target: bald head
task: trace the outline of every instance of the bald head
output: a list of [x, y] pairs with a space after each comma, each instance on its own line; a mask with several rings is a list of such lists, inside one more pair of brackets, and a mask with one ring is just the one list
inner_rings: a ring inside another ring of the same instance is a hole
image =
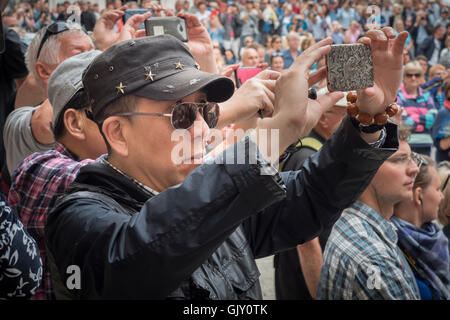
[[256, 50], [252, 48], [247, 48], [243, 51], [242, 58], [242, 66], [245, 67], [256, 67], [258, 63], [259, 59], [259, 56]]

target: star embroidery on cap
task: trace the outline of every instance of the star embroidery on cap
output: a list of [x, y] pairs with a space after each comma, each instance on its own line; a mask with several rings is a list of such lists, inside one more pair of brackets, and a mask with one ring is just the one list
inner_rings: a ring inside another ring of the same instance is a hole
[[150, 67], [147, 67], [145, 68], [147, 72], [145, 75], [146, 76], [146, 80], [149, 80], [154, 81], [153, 75], [154, 76], [156, 76], [156, 74], [153, 74]]
[[117, 94], [122, 93], [120, 94], [124, 94], [124, 90], [123, 89], [127, 87], [123, 85], [121, 81], [119, 85], [119, 86], [114, 87], [117, 89]]
[[181, 69], [181, 71], [184, 67], [184, 66], [180, 61], [176, 63], [173, 64], [175, 64], [175, 68], [177, 69]]

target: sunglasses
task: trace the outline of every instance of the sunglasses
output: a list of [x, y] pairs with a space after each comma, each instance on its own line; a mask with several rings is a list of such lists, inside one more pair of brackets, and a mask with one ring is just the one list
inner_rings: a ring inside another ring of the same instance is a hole
[[421, 74], [420, 73], [416, 74], [411, 74], [407, 73], [406, 76], [408, 78], [416, 77], [417, 78], [421, 77]]
[[58, 34], [65, 31], [69, 30], [69, 27], [66, 22], [62, 21], [57, 21], [48, 26], [46, 31], [40, 43], [39, 49], [38, 50], [36, 59], [38, 60], [40, 55], [41, 50], [44, 44], [48, 39], [50, 36]]
[[159, 113], [126, 112], [110, 115], [113, 116], [150, 116], [167, 117], [171, 117], [171, 122], [172, 126], [176, 129], [189, 129], [194, 123], [197, 117], [197, 112], [200, 110], [202, 116], [209, 128], [214, 128], [217, 124], [219, 117], [219, 105], [215, 103], [208, 102], [204, 103], [182, 102], [178, 102], [173, 105], [173, 109], [171, 114]]

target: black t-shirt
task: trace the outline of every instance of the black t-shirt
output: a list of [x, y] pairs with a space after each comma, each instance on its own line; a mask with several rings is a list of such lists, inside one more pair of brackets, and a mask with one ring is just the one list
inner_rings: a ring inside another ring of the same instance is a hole
[[5, 48], [4, 52], [0, 54], [0, 140], [0, 165], [3, 167], [5, 156], [5, 152], [3, 144], [3, 130], [6, 119], [9, 114], [14, 108], [14, 103], [16, 92], [16, 88], [14, 80], [28, 76], [28, 71], [25, 62], [24, 54], [26, 50], [26, 46], [20, 39], [18, 35], [15, 31], [8, 28], [3, 24], [3, 34], [5, 41]]

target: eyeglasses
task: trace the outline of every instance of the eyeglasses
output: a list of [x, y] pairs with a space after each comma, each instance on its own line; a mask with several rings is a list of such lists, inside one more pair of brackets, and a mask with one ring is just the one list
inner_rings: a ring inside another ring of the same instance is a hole
[[420, 73], [414, 74], [412, 74], [406, 73], [406, 77], [409, 78], [415, 77], [417, 78], [421, 77], [421, 74]]
[[420, 170], [421, 165], [427, 162], [425, 160], [422, 156], [414, 152], [413, 152], [409, 155], [405, 155], [403, 156], [386, 159], [386, 161], [394, 163], [402, 164], [407, 166], [411, 163], [415, 163]]
[[40, 43], [40, 45], [38, 50], [36, 59], [38, 59], [42, 48], [45, 42], [47, 41], [50, 36], [58, 34], [65, 31], [69, 30], [69, 27], [66, 22], [62, 21], [57, 21], [48, 26], [46, 31]]
[[173, 109], [171, 114], [159, 113], [126, 112], [110, 115], [113, 116], [139, 116], [137, 115], [146, 116], [171, 117], [171, 121], [172, 125], [175, 129], [188, 129], [192, 126], [196, 119], [198, 110], [200, 109], [202, 116], [209, 128], [214, 128], [217, 124], [219, 116], [219, 107], [217, 103], [212, 103], [208, 102], [204, 103], [182, 102], [174, 104]]

